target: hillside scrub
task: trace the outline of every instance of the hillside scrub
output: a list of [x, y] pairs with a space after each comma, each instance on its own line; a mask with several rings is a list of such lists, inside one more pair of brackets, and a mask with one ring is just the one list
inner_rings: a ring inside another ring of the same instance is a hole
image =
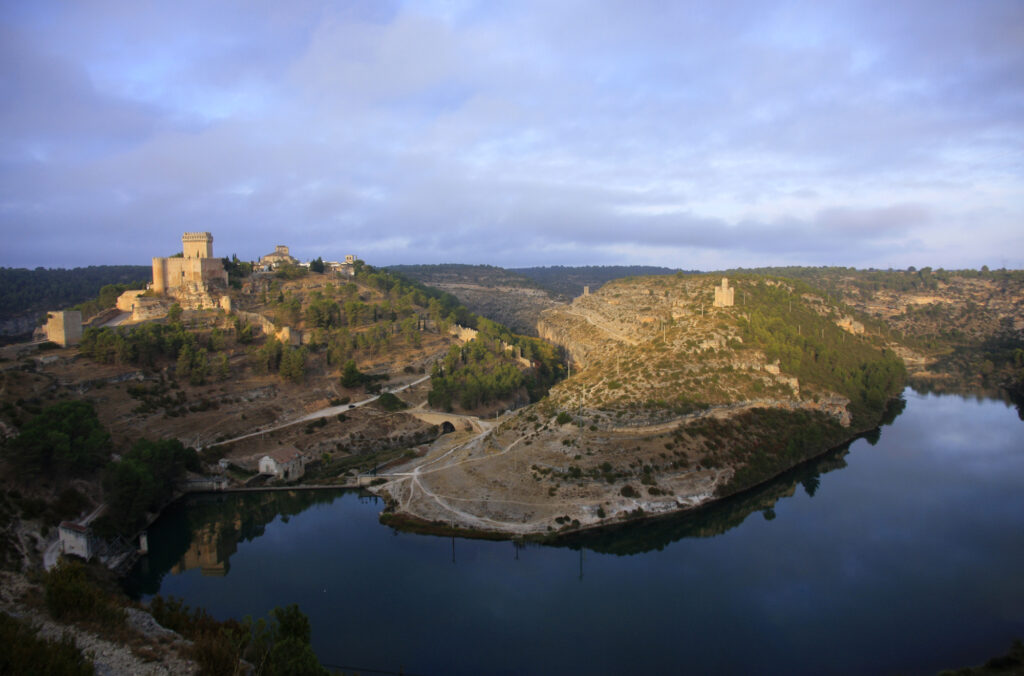
[[[502, 326], [485, 319], [479, 319], [479, 335], [462, 346], [452, 346], [442, 361], [435, 363], [431, 376], [431, 389], [427, 400], [432, 407], [450, 411], [456, 401], [463, 410], [469, 410], [488, 403], [513, 396], [523, 387], [532, 402], [543, 396], [563, 371], [555, 348], [536, 339], [511, 334]], [[517, 362], [512, 352], [517, 349], [536, 366], [526, 371]]]
[[749, 295], [745, 303], [749, 309], [738, 320], [745, 346], [762, 349], [768, 361], [778, 361], [783, 372], [796, 376], [804, 386], [812, 384], [822, 389], [836, 392], [849, 398], [854, 418], [880, 414], [889, 398], [899, 391], [906, 376], [905, 366], [897, 356], [862, 338], [847, 334], [827, 316], [817, 312], [800, 295], [812, 291], [796, 282], [792, 290], [783, 285], [769, 285], [761, 280], [743, 287]]

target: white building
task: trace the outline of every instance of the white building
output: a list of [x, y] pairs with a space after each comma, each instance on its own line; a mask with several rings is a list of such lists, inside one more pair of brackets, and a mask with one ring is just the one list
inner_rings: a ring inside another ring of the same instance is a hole
[[306, 458], [296, 447], [289, 445], [278, 448], [263, 456], [259, 461], [259, 473], [270, 475], [283, 480], [293, 480], [303, 476], [306, 462]]
[[95, 541], [88, 527], [69, 521], [62, 521], [59, 527], [59, 534], [62, 552], [65, 554], [78, 556], [86, 560], [90, 560], [96, 551]]

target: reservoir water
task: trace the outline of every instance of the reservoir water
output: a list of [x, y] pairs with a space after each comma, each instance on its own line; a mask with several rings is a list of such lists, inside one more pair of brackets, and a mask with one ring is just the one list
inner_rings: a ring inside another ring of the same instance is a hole
[[215, 617], [265, 616], [272, 607], [296, 602], [311, 619], [315, 652], [325, 665], [413, 674], [731, 673], [744, 674], [933, 674], [942, 669], [978, 663], [1008, 650], [1012, 638], [1024, 638], [1024, 431], [1017, 409], [1001, 401], [918, 394], [907, 390], [905, 409], [876, 435], [857, 440], [750, 493], [695, 513], [582, 537], [555, 547], [404, 534], [377, 523], [381, 502], [352, 493], [306, 491], [198, 496], [173, 506], [149, 531], [151, 551], [126, 582], [131, 592], [145, 598], [157, 592], [206, 607]]

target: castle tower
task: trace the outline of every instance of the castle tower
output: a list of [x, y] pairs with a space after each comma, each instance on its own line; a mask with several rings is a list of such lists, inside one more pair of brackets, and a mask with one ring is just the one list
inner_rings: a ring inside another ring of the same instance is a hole
[[720, 287], [715, 287], [714, 307], [732, 307], [734, 304], [734, 293], [735, 289], [729, 287], [727, 278], [723, 277]]
[[48, 313], [45, 328], [46, 339], [63, 347], [77, 344], [81, 341], [82, 333], [82, 315], [80, 311], [58, 311]]
[[152, 290], [159, 295], [165, 295], [167, 287], [167, 258], [161, 257], [153, 257], [152, 262], [153, 279]]
[[213, 235], [209, 232], [187, 232], [182, 235], [182, 244], [183, 256], [186, 259], [199, 258], [213, 258]]

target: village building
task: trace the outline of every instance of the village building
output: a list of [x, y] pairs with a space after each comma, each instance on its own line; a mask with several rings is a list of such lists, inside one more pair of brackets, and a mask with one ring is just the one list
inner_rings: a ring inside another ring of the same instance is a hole
[[280, 480], [293, 480], [301, 477], [304, 473], [306, 458], [295, 446], [289, 445], [275, 449], [262, 457], [258, 464], [260, 474], [270, 475]]
[[286, 265], [294, 265], [300, 263], [297, 259], [290, 255], [288, 246], [284, 245], [276, 245], [274, 251], [261, 257], [259, 263], [264, 267], [274, 268]]

